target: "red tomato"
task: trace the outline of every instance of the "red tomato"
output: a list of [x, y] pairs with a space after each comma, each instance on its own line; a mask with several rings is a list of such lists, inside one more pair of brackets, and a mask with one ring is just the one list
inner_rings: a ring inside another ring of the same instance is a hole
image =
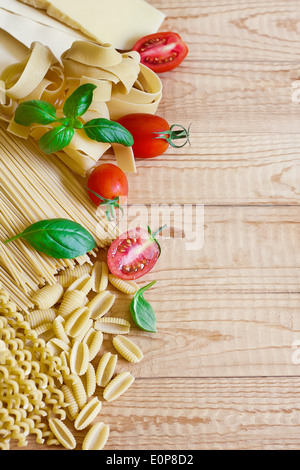
[[[190, 127], [187, 129], [180, 125], [172, 125], [171, 128], [166, 120], [156, 115], [141, 113], [137, 113], [124, 116], [117, 121], [133, 135], [134, 143], [132, 147], [135, 158], [152, 158], [163, 154], [168, 149], [169, 145], [175, 148], [179, 148], [189, 143]], [[178, 145], [174, 142], [178, 139], [184, 139], [183, 144]]]
[[154, 237], [147, 231], [141, 228], [136, 228], [129, 231], [114, 240], [108, 251], [107, 261], [110, 272], [119, 278], [125, 280], [132, 280], [140, 278], [151, 270], [154, 266], [160, 254], [160, 248]]
[[188, 53], [188, 46], [177, 33], [171, 32], [159, 32], [144, 37], [137, 42], [133, 48], [135, 50], [139, 52], [141, 56], [141, 63], [147, 66], [156, 73], [163, 73], [171, 70], [177, 67], [184, 60]]
[[[117, 166], [113, 164], [102, 164], [98, 166], [94, 169], [89, 177], [87, 185], [88, 189], [93, 191], [103, 198], [110, 200], [119, 197], [124, 201], [125, 201], [128, 195], [128, 181], [126, 176], [124, 172]], [[101, 199], [99, 198], [90, 191], [88, 191], [91, 200], [97, 205], [101, 204]]]
[[152, 158], [163, 154], [169, 148], [169, 142], [164, 138], [156, 138], [160, 136], [156, 132], [162, 132], [170, 130], [170, 126], [166, 120], [158, 116], [144, 113], [137, 113], [121, 117], [118, 121], [124, 127], [132, 134], [134, 141], [133, 147], [132, 147], [135, 158]]

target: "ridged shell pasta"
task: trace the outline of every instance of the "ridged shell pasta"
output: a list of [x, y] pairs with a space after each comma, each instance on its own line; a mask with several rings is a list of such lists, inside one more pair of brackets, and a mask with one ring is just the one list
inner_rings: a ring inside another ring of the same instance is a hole
[[89, 349], [86, 343], [75, 341], [72, 347], [70, 355], [70, 366], [71, 372], [80, 376], [85, 374], [87, 370], [89, 362]]
[[130, 323], [126, 320], [121, 318], [111, 317], [104, 317], [94, 322], [94, 327], [95, 329], [103, 332], [103, 333], [114, 334], [128, 334], [130, 330]]
[[105, 291], [96, 295], [87, 305], [87, 306], [91, 311], [91, 319], [96, 320], [100, 318], [106, 314], [112, 307], [115, 301], [116, 296], [107, 291]]
[[139, 290], [139, 286], [133, 281], [126, 281], [122, 280], [111, 274], [109, 274], [108, 279], [109, 277], [109, 282], [117, 289], [122, 292], [128, 295], [133, 295]]
[[85, 293], [81, 291], [75, 290], [67, 292], [64, 295], [58, 311], [58, 314], [62, 316], [63, 318], [67, 318], [72, 312], [83, 305], [86, 297]]
[[96, 382], [98, 386], [102, 387], [106, 387], [106, 386], [110, 381], [113, 376], [115, 371], [118, 358], [117, 355], [107, 352], [100, 359], [96, 372]]
[[93, 284], [93, 280], [89, 274], [84, 274], [79, 278], [74, 281], [68, 288], [66, 292], [68, 292], [74, 290], [78, 290], [85, 293], [86, 297], [92, 288]]
[[74, 377], [72, 381], [72, 390], [77, 403], [80, 409], [82, 409], [85, 405], [87, 401], [87, 394], [84, 386], [82, 381], [80, 377], [74, 374], [73, 373]]
[[64, 288], [68, 288], [77, 278], [82, 276], [85, 274], [90, 274], [92, 270], [92, 266], [90, 264], [86, 263], [82, 265], [78, 265], [73, 268], [68, 268], [56, 277], [58, 283], [60, 283]]
[[115, 400], [125, 393], [132, 384], [134, 382], [135, 378], [128, 372], [123, 372], [119, 374], [114, 378], [113, 378], [105, 388], [103, 392], [103, 397], [106, 401], [110, 402]]
[[76, 446], [76, 441], [73, 435], [66, 425], [60, 420], [56, 418], [51, 418], [49, 421], [49, 425], [51, 430], [59, 442], [67, 449], [71, 450], [75, 448]]
[[93, 398], [93, 399], [89, 401], [79, 413], [74, 423], [75, 428], [78, 430], [82, 430], [89, 426], [94, 420], [100, 412], [102, 407], [102, 402], [96, 397]]
[[75, 420], [77, 416], [79, 411], [79, 407], [77, 403], [71, 388], [64, 384], [65, 385], [62, 385], [61, 389], [64, 394], [64, 398], [66, 403], [68, 404], [67, 411], [66, 410], [67, 415], [71, 420]]
[[94, 265], [91, 276], [93, 280], [93, 290], [98, 293], [105, 291], [108, 285], [108, 267], [106, 263], [105, 262], [97, 261]]
[[94, 366], [90, 363], [89, 362], [87, 370], [84, 377], [85, 381], [85, 385], [87, 397], [91, 397], [95, 393], [96, 387], [96, 372]]
[[139, 347], [131, 340], [128, 338], [121, 335], [117, 335], [117, 336], [113, 338], [113, 344], [115, 348], [119, 353], [122, 356], [128, 361], [132, 363], [136, 363], [140, 362], [143, 358], [144, 357], [143, 353]]
[[67, 319], [65, 325], [65, 331], [68, 335], [72, 337], [76, 337], [85, 326], [88, 321], [89, 321], [90, 317], [90, 313], [89, 309], [85, 307], [83, 307], [76, 309]]
[[40, 289], [33, 294], [31, 298], [32, 302], [40, 309], [48, 309], [54, 306], [60, 299], [64, 292], [63, 288], [59, 283], [54, 285], [48, 285]]
[[103, 342], [103, 333], [100, 331], [95, 331], [92, 327], [85, 336], [83, 342], [87, 344], [89, 351], [89, 361], [91, 362], [96, 356], [100, 350], [101, 347]]
[[98, 422], [91, 427], [84, 438], [82, 446], [82, 450], [102, 450], [105, 446], [109, 436], [110, 431], [110, 427], [102, 422]]
[[26, 315], [26, 319], [31, 327], [32, 328], [34, 328], [39, 325], [48, 322], [53, 322], [56, 317], [57, 313], [57, 310], [53, 308], [48, 308], [50, 309], [35, 310]]

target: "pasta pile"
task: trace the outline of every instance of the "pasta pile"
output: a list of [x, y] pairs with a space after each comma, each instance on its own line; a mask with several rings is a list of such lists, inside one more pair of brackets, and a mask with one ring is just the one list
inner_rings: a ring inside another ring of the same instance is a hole
[[[33, 43], [28, 55], [22, 62], [10, 66], [0, 74], [0, 118], [8, 123], [8, 131], [20, 137], [38, 139], [54, 125], [52, 123], [47, 126], [33, 125], [28, 129], [15, 123], [14, 118], [15, 109], [20, 102], [35, 99], [47, 101], [55, 106], [59, 117], [63, 117], [62, 110], [65, 99], [79, 86], [85, 83], [92, 83], [97, 86], [92, 104], [86, 114], [82, 116], [82, 121], [86, 122], [95, 118], [118, 120], [121, 116], [135, 112], [155, 113], [162, 97], [162, 83], [159, 77], [152, 71], [140, 63], [140, 55], [135, 51], [121, 54], [109, 45], [102, 46], [85, 41], [75, 41], [69, 50], [63, 54], [59, 63], [48, 48], [37, 42]], [[55, 154], [75, 172], [83, 176], [96, 165], [99, 159], [108, 149], [112, 147], [118, 164], [124, 171], [135, 171], [132, 149], [119, 144], [109, 144], [90, 141], [82, 129], [77, 129], [71, 143], [62, 151]]]
[[94, 252], [73, 260], [56, 260], [37, 252], [28, 244], [21, 240], [5, 245], [3, 241], [22, 231], [31, 224], [43, 219], [56, 218], [64, 218], [80, 222], [94, 237], [99, 248], [106, 248], [118, 236], [119, 231], [113, 224], [108, 222], [104, 212], [100, 208], [96, 211], [95, 207], [84, 188], [66, 166], [56, 157], [44, 155], [33, 143], [12, 137], [3, 127], [0, 122], [0, 203], [1, 207], [0, 216], [0, 276], [6, 289], [19, 308], [26, 312], [32, 305], [30, 298], [31, 294], [46, 283], [53, 284], [57, 283], [55, 275], [60, 271], [68, 267], [73, 267], [87, 262], [91, 264], [90, 256], [95, 256]]
[[[58, 284], [45, 286], [37, 291], [31, 298], [36, 307], [26, 315], [19, 312], [6, 291], [0, 287], [0, 449], [6, 450], [10, 449], [10, 441], [16, 439], [20, 447], [26, 446], [28, 434], [35, 434], [37, 444], [61, 445], [68, 449], [74, 449], [77, 444], [71, 428], [86, 432], [82, 445], [82, 450], [101, 450], [105, 445], [109, 435], [109, 426], [97, 418], [101, 411], [103, 402], [98, 395], [97, 386], [103, 389], [103, 398], [104, 402], [110, 402], [118, 398], [127, 391], [134, 381], [132, 374], [126, 371], [117, 372], [118, 354], [130, 362], [137, 363], [143, 359], [143, 354], [139, 347], [127, 337], [130, 330], [130, 323], [123, 319], [105, 315], [110, 311], [116, 297], [108, 291], [109, 278], [114, 281], [109, 275], [106, 263], [97, 261], [93, 267], [87, 263], [74, 269], [68, 268], [64, 273], [57, 276]], [[105, 332], [113, 336], [112, 342], [117, 354], [109, 352], [100, 353]], [[138, 286], [133, 282], [123, 282], [119, 287], [124, 292], [137, 292]]]

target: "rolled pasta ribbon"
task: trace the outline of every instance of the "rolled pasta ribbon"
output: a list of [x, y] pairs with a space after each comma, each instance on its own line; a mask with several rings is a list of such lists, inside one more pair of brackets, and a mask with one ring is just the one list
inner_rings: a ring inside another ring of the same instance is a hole
[[[66, 99], [79, 86], [88, 83], [96, 85], [93, 95], [93, 100], [88, 110], [81, 118], [83, 122], [100, 118], [118, 120], [121, 116], [135, 112], [155, 114], [157, 110], [162, 97], [162, 83], [159, 77], [152, 71], [140, 63], [140, 56], [135, 50], [121, 54], [110, 45], [100, 45], [85, 41], [74, 41], [71, 47], [61, 55], [61, 65], [48, 48], [37, 42], [32, 44], [29, 54], [20, 62], [7, 67], [0, 76], [0, 118], [8, 123], [8, 132], [25, 139], [31, 137], [38, 141], [45, 132], [53, 127], [33, 124], [29, 127], [21, 126], [14, 121], [14, 115], [16, 108], [20, 102], [34, 99], [40, 99], [52, 103], [56, 108], [58, 117], [63, 117], [63, 105]], [[56, 152], [57, 157], [76, 173], [83, 177], [94, 168], [96, 164], [105, 152], [111, 149], [115, 155], [118, 166], [124, 171], [135, 173], [136, 168], [132, 149], [116, 143], [101, 143], [90, 140], [83, 130], [77, 128], [70, 144], [61, 151]]]
[[25, 59], [21, 62], [8, 67], [4, 71], [1, 76], [1, 78], [6, 84], [6, 93], [10, 98], [17, 99], [21, 99], [29, 95], [38, 87], [52, 64], [56, 61], [55, 57], [49, 48], [40, 44], [39, 42], [34, 42], [31, 47], [29, 53]]

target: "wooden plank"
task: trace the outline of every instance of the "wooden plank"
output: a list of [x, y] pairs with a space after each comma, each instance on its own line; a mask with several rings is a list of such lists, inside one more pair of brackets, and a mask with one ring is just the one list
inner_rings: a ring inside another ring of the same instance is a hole
[[[264, 378], [231, 378], [201, 379], [197, 378], [183, 379], [137, 379], [125, 395], [115, 402], [104, 404], [101, 413], [95, 421], [103, 421], [111, 426], [110, 436], [105, 450], [197, 450], [282, 450], [297, 450], [300, 444], [300, 413], [299, 404], [300, 378]], [[55, 446], [40, 446], [35, 444], [33, 436], [29, 436], [30, 448], [54, 450], [63, 448]], [[77, 450], [81, 449], [85, 432], [74, 431], [77, 442]], [[12, 450], [19, 450], [14, 440]]]
[[[129, 309], [130, 301], [119, 297], [112, 310], [112, 315], [126, 319], [132, 323], [130, 337], [144, 352], [144, 360], [138, 364], [129, 364], [121, 358], [118, 363], [119, 371], [128, 370], [136, 377], [160, 377], [203, 377], [234, 376], [238, 377], [249, 376], [290, 376], [299, 374], [299, 365], [296, 341], [300, 341], [300, 321], [298, 312], [300, 307], [300, 294], [229, 294], [221, 293], [201, 294], [184, 288], [184, 281], [181, 289], [173, 290], [162, 287], [160, 283], [149, 291], [146, 297], [155, 310], [158, 321], [156, 334], [146, 333], [134, 327]], [[106, 335], [102, 351], [114, 352], [110, 336]]]
[[[298, 205], [300, 201], [300, 195], [298, 189], [298, 182], [300, 178], [299, 153], [300, 143], [300, 134], [237, 134], [233, 133], [211, 134], [202, 134], [192, 130], [191, 145], [184, 148], [175, 150], [170, 147], [164, 155], [155, 159], [137, 160], [138, 175], [128, 175], [130, 191], [129, 200], [131, 204], [150, 204], [156, 202], [170, 204], [197, 204], [202, 203], [206, 205], [240, 205], [259, 204]], [[114, 162], [110, 155], [103, 160]]]
[[121, 224], [122, 230], [138, 225], [149, 226], [154, 230], [167, 223], [168, 228], [159, 237], [162, 247], [162, 255], [153, 271], [144, 277], [145, 282], [154, 278], [160, 282], [161, 288], [167, 289], [171, 296], [184, 286], [191, 294], [207, 292], [241, 292], [245, 293], [290, 292], [299, 292], [300, 275], [299, 271], [300, 261], [299, 247], [300, 241], [299, 221], [300, 223], [299, 207], [288, 206], [224, 207], [180, 205], [153, 205], [147, 206], [129, 206], [129, 224], [124, 220]]
[[189, 61], [200, 60], [232, 60], [249, 61], [256, 60], [269, 61], [286, 60], [295, 61], [299, 60], [299, 32], [298, 25], [300, 17], [299, 5], [297, 0], [212, 0], [208, 1], [202, 0], [171, 0], [167, 2], [163, 0], [152, 0], [151, 3], [166, 13], [167, 17], [161, 29], [165, 31], [174, 31], [179, 32], [190, 47], [190, 54]]
[[298, 133], [300, 119], [299, 106], [293, 86], [297, 85], [300, 74], [300, 68], [298, 63], [280, 62], [222, 62], [206, 61], [201, 63], [197, 62], [185, 63], [171, 74], [166, 74], [162, 78], [164, 86], [164, 96], [157, 112], [171, 123], [176, 123], [188, 126], [192, 121], [193, 125], [193, 132], [202, 133], [231, 133], [235, 132], [250, 133]]

